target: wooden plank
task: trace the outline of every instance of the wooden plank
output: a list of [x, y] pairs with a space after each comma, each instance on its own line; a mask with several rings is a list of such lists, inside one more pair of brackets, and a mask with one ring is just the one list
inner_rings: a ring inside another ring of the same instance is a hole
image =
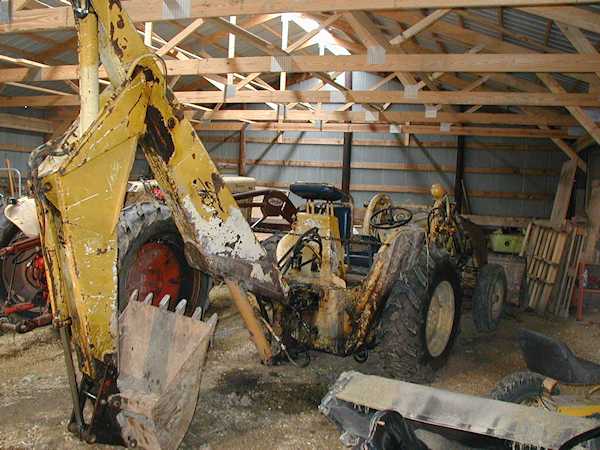
[[565, 221], [571, 197], [577, 166], [576, 161], [570, 160], [562, 164], [559, 182], [554, 200], [550, 221], [551, 221], [552, 226], [561, 226]]
[[[188, 18], [239, 16], [258, 14], [285, 13], [290, 11], [299, 12], [374, 10], [414, 9], [427, 8], [450, 8], [504, 6], [572, 5], [595, 2], [591, 0], [353, 0], [341, 2], [334, 0], [277, 0], [266, 2], [262, 0], [224, 0], [218, 3], [212, 2], [192, 2]], [[75, 26], [71, 7], [55, 7], [57, 8], [15, 11], [10, 24], [0, 25], [0, 33], [13, 33], [70, 29]], [[171, 19], [163, 13], [163, 3], [156, 0], [130, 0], [122, 4], [134, 22], [159, 22]], [[546, 12], [535, 11], [540, 15]]]
[[54, 128], [54, 124], [50, 121], [32, 117], [21, 116], [13, 114], [0, 113], [0, 128], [6, 128], [41, 133], [48, 134], [53, 132]]
[[[335, 121], [364, 123], [365, 122], [378, 122], [401, 123], [408, 121], [413, 122], [434, 123], [451, 122], [486, 124], [537, 125], [556, 126], [574, 126], [579, 123], [571, 116], [566, 114], [524, 114], [502, 113], [458, 113], [438, 112], [435, 117], [426, 117], [425, 111], [400, 111], [375, 113], [360, 111], [289, 110], [284, 112], [284, 121], [311, 121], [320, 120], [330, 122]], [[269, 110], [229, 110], [209, 111], [203, 114], [202, 120], [223, 120], [276, 121], [279, 116], [277, 111]]]
[[521, 11], [574, 26], [583, 29], [597, 33], [600, 33], [600, 15], [584, 9], [571, 6], [561, 6], [560, 8], [554, 7], [531, 7], [517, 8]]
[[[410, 193], [430, 196], [430, 186], [390, 186], [374, 184], [354, 184], [350, 186], [350, 191], [363, 192], [377, 192], [400, 193]], [[552, 196], [548, 193], [531, 193], [515, 192], [485, 191], [474, 190], [468, 192], [470, 197], [492, 198], [501, 199], [515, 199], [537, 201], [544, 201]], [[257, 186], [271, 187], [283, 189], [289, 189], [289, 183], [268, 181], [262, 180], [257, 180]]]
[[[457, 104], [499, 105], [514, 106], [518, 105], [600, 107], [600, 100], [596, 94], [549, 93], [482, 92], [456, 92], [448, 91], [440, 92], [420, 91], [415, 98], [407, 98], [402, 91], [347, 91], [343, 92], [319, 91], [238, 91], [236, 95], [225, 98], [222, 91], [182, 91], [174, 93], [181, 103], [205, 104], [228, 103], [277, 103], [281, 104], [302, 102], [313, 103], [366, 103], [426, 104], [430, 103]], [[28, 96], [0, 97], [0, 107], [20, 107], [29, 106], [33, 107], [76, 106], [80, 103], [77, 95], [40, 95], [38, 96]], [[381, 113], [381, 117], [390, 117], [393, 122], [394, 113]], [[375, 113], [370, 116], [372, 121], [378, 119], [379, 115]], [[554, 121], [557, 117], [546, 116], [547, 120]], [[491, 116], [474, 116], [484, 118]]]
[[[314, 55], [275, 56], [244, 56], [232, 58], [214, 58], [198, 60], [166, 60], [168, 76], [203, 75], [233, 73], [279, 73], [283, 67], [287, 73], [360, 71], [369, 72], [462, 72], [466, 73], [545, 72], [570, 72], [593, 73], [600, 71], [600, 60], [581, 54], [529, 54], [525, 53], [513, 54], [486, 54], [482, 53], [470, 54], [386, 54], [383, 62], [370, 63], [366, 54], [313, 56]], [[31, 70], [23, 68], [0, 69], [0, 82], [29, 80], [34, 81], [75, 80], [78, 76], [78, 65], [55, 65]], [[102, 68], [99, 75], [105, 79], [106, 72]]]
[[[455, 167], [447, 165], [429, 164], [393, 163], [367, 162], [352, 162], [351, 169], [386, 170], [416, 172], [440, 172], [455, 173]], [[343, 165], [341, 161], [285, 160], [253, 159], [245, 159], [245, 165], [254, 165], [284, 167], [329, 168], [341, 169]], [[502, 167], [470, 167], [465, 168], [465, 173], [480, 174], [512, 175], [527, 176], [555, 176], [559, 174], [554, 170], [530, 168]], [[223, 158], [212, 158], [215, 162], [233, 165], [238, 160]]]
[[198, 92], [192, 91], [177, 92], [176, 96], [182, 102], [211, 104], [220, 102], [231, 103], [295, 103], [299, 102], [318, 103], [367, 103], [426, 104], [430, 103], [476, 105], [503, 105], [510, 106], [521, 105], [544, 106], [571, 106], [600, 107], [600, 100], [597, 95], [582, 93], [529, 93], [507, 92], [459, 92], [446, 91], [442, 92], [420, 91], [414, 98], [406, 95], [404, 91], [364, 91], [355, 90], [346, 92], [328, 91], [273, 91], [239, 92], [235, 95], [225, 99], [223, 93], [211, 91]]
[[418, 22], [412, 25], [407, 29], [402, 32], [401, 34], [390, 40], [390, 44], [394, 45], [398, 45], [410, 39], [415, 36], [429, 27], [434, 23], [446, 15], [452, 10], [448, 9], [438, 9], [428, 15]]
[[[492, 36], [467, 29], [442, 20], [434, 23], [430, 28], [429, 31], [443, 38], [459, 42], [472, 47], [480, 45], [483, 45], [486, 51], [492, 52], [509, 54], [514, 53], [519, 54], [528, 53], [535, 54], [536, 51], [528, 47], [519, 45], [502, 40]], [[416, 11], [382, 11], [377, 14], [405, 23], [414, 23], [421, 20], [422, 16]], [[585, 82], [596, 82], [596, 77], [588, 74], [570, 74], [570, 76]]]
[[600, 239], [600, 180], [592, 180], [588, 203], [586, 209], [588, 219], [587, 232], [587, 238], [582, 253], [582, 261], [587, 264], [593, 264], [598, 262], [598, 255], [597, 244]]
[[[246, 174], [246, 128], [241, 128], [239, 135], [239, 143], [238, 166], [238, 174], [241, 176], [245, 176]], [[213, 162], [215, 159], [213, 157]]]
[[[401, 125], [402, 133], [407, 133], [420, 135], [473, 136], [529, 137], [546, 138], [567, 138], [571, 137], [567, 132], [559, 130], [546, 130], [519, 128], [465, 127], [452, 127], [448, 130], [440, 127], [421, 125]], [[344, 124], [328, 123], [317, 128], [313, 125], [299, 123], [257, 122], [248, 125], [248, 130], [259, 131], [272, 131], [337, 132], [390, 133], [390, 124]], [[239, 122], [213, 122], [196, 124], [194, 128], [199, 131], [233, 131], [240, 130], [243, 125]]]
[[178, 33], [165, 44], [155, 52], [158, 56], [163, 56], [168, 53], [182, 42], [192, 34], [204, 23], [203, 19], [198, 18]]
[[211, 22], [233, 34], [242, 38], [256, 48], [268, 55], [286, 55], [286, 52], [274, 44], [247, 30], [242, 27], [220, 17], [209, 19]]
[[[569, 40], [579, 53], [586, 54], [598, 54], [598, 52], [594, 46], [582, 32], [579, 28], [574, 27], [561, 22], [556, 22], [558, 27], [561, 31]], [[596, 72], [596, 76], [600, 77], [600, 72]], [[600, 15], [597, 19], [600, 20]]]
[[[595, 123], [585, 110], [579, 107], [573, 106], [566, 106], [567, 109], [595, 140], [600, 145], [600, 128]], [[564, 93], [566, 92], [562, 86], [549, 74], [538, 73], [537, 75], [552, 93]], [[597, 56], [595, 59], [600, 60]]]
[[[509, 144], [476, 141], [478, 139], [471, 139], [466, 144], [466, 149], [473, 151], [516, 152], [541, 152], [556, 151], [552, 146], [541, 144], [525, 144], [521, 143]], [[412, 137], [408, 146], [404, 146], [400, 137], [396, 140], [390, 139], [356, 139], [352, 142], [354, 146], [368, 147], [374, 147], [392, 150], [400, 148], [404, 150], [409, 150], [422, 149], [422, 145], [417, 144]], [[288, 137], [282, 136], [278, 142], [284, 144], [301, 145], [342, 145], [343, 141], [339, 138], [322, 138]], [[455, 151], [456, 147], [455, 143], [447, 141], [433, 141], [425, 141], [426, 147], [429, 151]], [[272, 141], [269, 137], [252, 136], [247, 136], [247, 143], [264, 144], [268, 144]], [[202, 134], [201, 139], [205, 142], [223, 142], [223, 137], [206, 134]]]

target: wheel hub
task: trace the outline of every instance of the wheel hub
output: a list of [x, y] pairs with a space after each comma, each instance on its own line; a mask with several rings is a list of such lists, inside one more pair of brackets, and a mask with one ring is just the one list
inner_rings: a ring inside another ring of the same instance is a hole
[[446, 348], [451, 336], [454, 322], [455, 308], [455, 299], [453, 285], [448, 281], [442, 281], [436, 287], [432, 296], [427, 316], [426, 327], [426, 337], [428, 350], [432, 357], [436, 357], [440, 356]]
[[153, 303], [156, 307], [166, 294], [174, 301], [178, 300], [182, 285], [182, 267], [178, 257], [174, 250], [168, 244], [157, 242], [150, 242], [143, 245], [138, 251], [129, 271], [125, 285], [127, 298], [137, 289], [139, 293], [137, 299], [142, 300], [149, 294], [153, 294]]
[[502, 312], [505, 294], [505, 289], [501, 281], [497, 281], [495, 284], [491, 294], [492, 298], [490, 299], [492, 300], [491, 309], [492, 319], [497, 320], [495, 319], [499, 318]]

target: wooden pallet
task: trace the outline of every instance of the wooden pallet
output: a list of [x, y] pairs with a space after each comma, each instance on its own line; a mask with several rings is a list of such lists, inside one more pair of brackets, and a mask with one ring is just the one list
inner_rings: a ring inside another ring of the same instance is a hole
[[526, 266], [528, 297], [528, 307], [543, 315], [548, 312], [558, 315], [568, 314], [569, 301], [572, 294], [577, 274], [577, 265], [581, 255], [584, 234], [583, 229], [569, 224], [559, 227], [553, 227], [543, 224], [532, 222], [528, 227], [520, 255], [526, 258]]

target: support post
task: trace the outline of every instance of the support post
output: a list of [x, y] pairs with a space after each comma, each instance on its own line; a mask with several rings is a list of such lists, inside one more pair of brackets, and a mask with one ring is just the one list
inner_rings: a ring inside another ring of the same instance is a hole
[[96, 118], [99, 108], [99, 78], [98, 71], [99, 61], [98, 38], [98, 24], [97, 17], [91, 10], [84, 18], [79, 20], [79, 54], [80, 84], [79, 88], [80, 100], [80, 116], [79, 131], [81, 136], [86, 131]]
[[239, 149], [238, 168], [238, 172], [240, 176], [246, 176], [246, 126], [243, 126], [239, 133]]
[[[346, 194], [350, 194], [351, 168], [351, 161], [353, 133], [351, 132], [344, 132], [343, 141], [342, 170], [342, 189]], [[345, 77], [345, 86], [347, 90], [352, 90], [352, 72], [346, 72]]]
[[457, 148], [456, 163], [455, 174], [454, 193], [454, 197], [456, 208], [457, 213], [461, 214], [463, 211], [463, 203], [464, 197], [463, 193], [464, 177], [464, 163], [465, 141], [465, 137], [460, 134], [457, 138]]
[[563, 224], [567, 216], [567, 215], [571, 201], [577, 167], [577, 162], [574, 160], [569, 160], [564, 163], [561, 169], [560, 177], [555, 196], [552, 210], [550, 222], [552, 226], [559, 226]]

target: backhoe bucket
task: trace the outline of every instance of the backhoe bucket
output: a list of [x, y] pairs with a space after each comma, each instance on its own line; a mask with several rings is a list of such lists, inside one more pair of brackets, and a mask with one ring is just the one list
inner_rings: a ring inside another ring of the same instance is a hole
[[119, 318], [119, 375], [117, 382], [120, 394], [110, 402], [116, 401], [121, 410], [117, 417], [125, 443], [131, 448], [175, 450], [182, 440], [192, 419], [197, 403], [201, 379], [209, 345], [218, 318], [215, 314], [205, 323], [194, 317], [188, 317], [136, 301], [131, 300]]

